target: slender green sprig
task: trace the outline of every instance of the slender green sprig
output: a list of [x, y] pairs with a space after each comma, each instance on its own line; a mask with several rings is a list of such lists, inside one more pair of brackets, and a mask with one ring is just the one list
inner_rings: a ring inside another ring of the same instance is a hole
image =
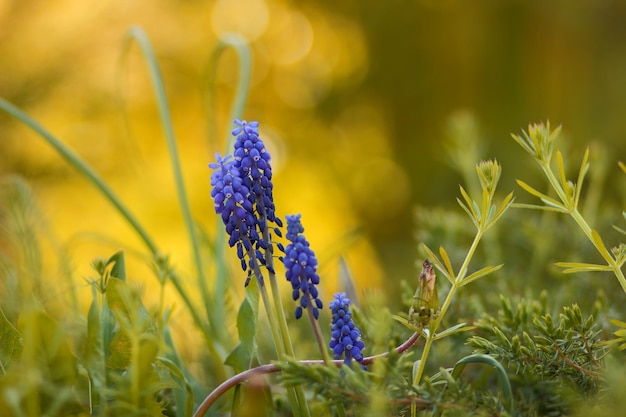
[[[143, 53], [148, 69], [153, 88], [156, 96], [156, 101], [169, 153], [177, 191], [179, 203], [193, 253], [193, 257], [196, 268], [198, 284], [205, 306], [209, 306], [211, 301], [206, 283], [202, 258], [188, 200], [182, 173], [175, 134], [168, 101], [162, 77], [154, 51], [147, 35], [141, 27], [134, 26], [127, 32], [127, 51], [131, 41], [135, 40]], [[206, 311], [208, 317], [211, 311]]]
[[421, 381], [430, 351], [433, 342], [467, 328], [464, 324], [457, 325], [438, 334], [437, 331], [443, 320], [458, 290], [464, 286], [500, 269], [503, 265], [488, 266], [468, 275], [468, 269], [471, 261], [484, 233], [488, 231], [502, 216], [511, 205], [513, 201], [513, 193], [508, 194], [499, 206], [494, 205], [494, 197], [497, 185], [501, 175], [501, 166], [495, 161], [485, 161], [478, 164], [476, 168], [479, 177], [482, 190], [482, 197], [480, 205], [470, 197], [463, 187], [460, 187], [463, 200], [457, 199], [458, 203], [468, 215], [477, 229], [474, 239], [458, 272], [454, 273], [448, 254], [444, 248], [440, 247], [439, 251], [441, 259], [429, 248], [425, 244], [423, 247], [433, 262], [450, 283], [451, 287], [438, 313], [423, 332], [426, 338], [420, 361], [417, 362], [413, 377], [413, 382], [416, 386]]
[[[215, 87], [215, 81], [219, 60], [226, 51], [232, 49], [236, 54], [239, 60], [238, 71], [238, 81], [230, 113], [229, 121], [242, 119], [243, 112], [246, 104], [250, 86], [252, 74], [252, 55], [248, 41], [240, 35], [235, 33], [229, 33], [221, 36], [220, 40], [213, 50], [209, 60], [207, 79], [208, 83], [208, 91], [207, 98], [209, 102], [208, 107], [213, 110], [216, 106], [215, 101], [216, 94]], [[213, 116], [216, 112], [207, 112], [207, 119], [211, 122], [208, 136], [211, 144], [218, 137], [216, 127], [217, 124]], [[227, 129], [224, 142], [225, 147], [230, 150], [234, 143], [234, 138]], [[218, 148], [221, 146], [212, 146]]]
[[609, 251], [605, 245], [599, 233], [590, 226], [579, 210], [580, 197], [584, 179], [589, 168], [589, 149], [587, 148], [583, 156], [576, 183], [566, 179], [564, 159], [560, 151], [556, 150], [556, 164], [557, 168], [555, 171], [553, 157], [556, 139], [561, 129], [560, 127], [551, 130], [549, 122], [529, 125], [528, 132], [522, 132], [521, 136], [512, 134], [513, 139], [534, 158], [539, 165], [558, 198], [553, 198], [537, 190], [523, 181], [517, 180], [518, 184], [530, 194], [540, 199], [545, 205], [517, 204], [516, 207], [546, 210], [567, 214], [572, 218], [595, 247], [605, 261], [607, 265], [573, 262], [557, 262], [557, 266], [564, 268], [564, 273], [571, 273], [587, 271], [612, 271], [626, 294], [626, 278], [621, 268], [626, 262], [626, 249], [624, 244]]
[[[222, 36], [217, 44], [213, 49], [208, 62], [206, 78], [207, 82], [206, 91], [206, 97], [208, 104], [207, 118], [209, 146], [213, 149], [218, 149], [222, 148], [225, 155], [230, 153], [234, 143], [234, 138], [231, 134], [230, 129], [226, 129], [224, 144], [217, 143], [218, 134], [217, 129], [216, 110], [216, 76], [219, 60], [226, 51], [233, 50], [238, 58], [238, 76], [236, 90], [231, 108], [229, 121], [243, 119], [243, 114], [247, 100], [252, 74], [252, 55], [248, 41], [237, 33], [229, 33]], [[212, 318], [214, 323], [224, 322], [226, 313], [225, 296], [230, 280], [226, 270], [225, 263], [219, 260], [225, 259], [226, 243], [225, 232], [218, 218], [216, 219], [217, 229], [215, 240], [215, 256], [217, 260], [213, 298], [211, 303], [213, 307]], [[225, 337], [226, 327], [222, 325], [221, 330], [224, 334], [221, 339]]]

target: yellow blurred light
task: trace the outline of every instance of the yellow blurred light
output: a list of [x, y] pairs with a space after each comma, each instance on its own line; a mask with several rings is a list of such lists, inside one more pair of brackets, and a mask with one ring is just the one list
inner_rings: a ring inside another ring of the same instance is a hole
[[292, 107], [302, 109], [311, 108], [318, 104], [326, 95], [328, 91], [330, 80], [325, 75], [324, 62], [322, 61], [319, 66], [310, 66], [307, 71], [299, 71], [279, 70], [274, 72], [274, 87], [277, 94], [283, 102]]
[[270, 24], [266, 33], [263, 37], [267, 48], [272, 58], [274, 64], [281, 65], [287, 65], [295, 63], [305, 57], [309, 52], [313, 44], [314, 34], [311, 24], [306, 16], [299, 12], [280, 8], [275, 8], [271, 12]]
[[235, 32], [250, 40], [256, 39], [266, 30], [269, 19], [269, 11], [266, 3], [262, 0], [240, 0], [236, 1], [224, 0], [220, 0], [215, 3], [211, 16], [211, 20], [214, 31], [219, 35], [223, 35], [230, 32]]
[[360, 207], [367, 213], [369, 217], [381, 218], [395, 215], [407, 205], [409, 200], [409, 180], [405, 171], [391, 159], [385, 158], [373, 158], [362, 160], [360, 164], [356, 165], [350, 183], [356, 199], [360, 203]]

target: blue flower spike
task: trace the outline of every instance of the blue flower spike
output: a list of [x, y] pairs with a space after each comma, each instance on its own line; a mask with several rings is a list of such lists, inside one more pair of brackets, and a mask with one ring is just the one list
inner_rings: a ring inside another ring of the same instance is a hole
[[295, 315], [296, 319], [301, 318], [304, 309], [310, 308], [315, 319], [319, 318], [319, 309], [323, 308], [323, 302], [318, 298], [319, 294], [316, 286], [321, 281], [317, 272], [317, 260], [308, 242], [303, 234], [304, 230], [300, 220], [302, 215], [299, 214], [291, 216], [286, 216], [287, 226], [287, 230], [286, 237], [290, 242], [284, 250], [285, 255], [280, 258], [285, 266], [286, 274], [286, 279], [292, 284], [292, 293], [294, 301], [301, 300], [295, 311]]
[[266, 261], [272, 255], [271, 236], [268, 229], [268, 222], [275, 223], [274, 233], [281, 237], [280, 228], [283, 222], [276, 216], [273, 195], [272, 172], [270, 163], [271, 157], [259, 135], [258, 129], [259, 123], [235, 120], [236, 128], [231, 132], [236, 138], [234, 148], [234, 159], [229, 155], [222, 157], [216, 154], [217, 162], [209, 165], [214, 171], [211, 177], [212, 192], [216, 213], [220, 215], [229, 236], [229, 246], [237, 246], [237, 254], [243, 270], [248, 272], [247, 286], [252, 272], [259, 272], [258, 267], [264, 266], [273, 271]]
[[359, 329], [355, 326], [350, 309], [350, 299], [346, 297], [346, 293], [336, 293], [330, 303], [330, 307], [332, 315], [331, 330], [331, 340], [329, 345], [333, 352], [334, 359], [340, 359], [345, 356], [344, 362], [350, 367], [352, 359], [362, 364], [364, 357], [362, 352], [364, 348], [364, 344], [361, 339], [361, 334]]
[[259, 123], [255, 121], [250, 122], [235, 120], [234, 123], [238, 126], [231, 132], [236, 138], [234, 146], [234, 165], [239, 169], [244, 183], [251, 191], [251, 202], [256, 205], [258, 218], [263, 220], [259, 222], [259, 228], [262, 234], [267, 226], [265, 220], [275, 223], [278, 227], [282, 227], [282, 221], [275, 216], [275, 206], [273, 198], [272, 170], [270, 163], [271, 157], [259, 135], [258, 127]]
[[247, 264], [244, 258], [246, 252], [250, 251], [258, 238], [256, 231], [256, 219], [250, 197], [250, 190], [243, 182], [238, 169], [234, 166], [234, 162], [229, 155], [222, 157], [216, 153], [217, 163], [213, 163], [208, 166], [214, 170], [211, 177], [212, 190], [211, 195], [214, 201], [215, 212], [220, 215], [229, 236], [229, 246], [237, 246], [237, 252], [243, 270], [247, 270]]

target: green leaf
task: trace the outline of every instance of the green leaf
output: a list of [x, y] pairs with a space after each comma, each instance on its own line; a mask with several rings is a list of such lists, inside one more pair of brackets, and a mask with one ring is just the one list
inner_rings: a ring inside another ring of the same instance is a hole
[[251, 283], [246, 288], [245, 295], [245, 299], [241, 307], [237, 317], [237, 327], [240, 340], [247, 348], [252, 349], [254, 345], [257, 319], [258, 315], [259, 301], [259, 297], [260, 291], [256, 280], [251, 280]]
[[566, 274], [581, 272], [587, 272], [610, 271], [614, 270], [610, 266], [606, 265], [591, 264], [587, 263], [567, 262], [558, 262], [554, 264], [561, 268], [568, 268], [562, 271], [562, 272]]
[[258, 314], [259, 292], [258, 286], [256, 280], [251, 280], [249, 285], [246, 288], [246, 294], [239, 309], [237, 317], [237, 326], [240, 342], [228, 356], [225, 361], [226, 364], [232, 367], [237, 374], [249, 368], [256, 348], [255, 339], [257, 318]]
[[555, 212], [560, 213], [565, 213], [565, 212], [562, 208], [558, 208], [550, 206], [542, 206], [531, 204], [518, 203], [514, 203], [511, 205], [513, 208], [524, 209], [529, 209], [547, 211]]
[[500, 205], [497, 210], [493, 216], [490, 220], [490, 223], [495, 223], [503, 214], [513, 203], [514, 199], [513, 192], [512, 192], [508, 194]]
[[151, 317], [141, 302], [137, 293], [125, 282], [119, 279], [111, 277], [107, 284], [106, 298], [106, 303], [111, 310], [122, 329], [138, 328], [144, 331], [149, 329], [154, 330], [154, 324]]
[[88, 312], [87, 321], [87, 338], [83, 352], [82, 363], [88, 373], [91, 386], [90, 395], [90, 403], [92, 407], [100, 403], [99, 395], [103, 387], [106, 387], [106, 364], [105, 347], [103, 335], [103, 327], [101, 322], [100, 305], [98, 301], [98, 294], [94, 283], [92, 286], [92, 302]]
[[251, 352], [241, 343], [240, 343], [229, 353], [224, 362], [227, 365], [232, 367], [235, 373], [240, 373], [248, 369], [249, 369], [252, 358]]
[[0, 371], [3, 375], [10, 367], [11, 363], [16, 362], [22, 354], [21, 334], [20, 333], [7, 318], [0, 307]]
[[461, 185], [460, 187], [460, 191], [466, 204], [468, 208], [471, 212], [471, 217], [478, 221], [479, 217], [477, 213], [476, 213], [474, 209], [476, 205], [469, 195]]
[[468, 215], [472, 221], [476, 228], [479, 228], [479, 224], [474, 216], [474, 215], [470, 209], [458, 198], [457, 197], [457, 201], [458, 203], [461, 207]]
[[452, 282], [455, 275], [448, 255], [447, 252], [443, 246], [440, 246], [439, 251], [445, 265], [445, 271], [447, 271], [447, 278]]
[[460, 283], [460, 287], [464, 286], [484, 276], [492, 273], [497, 271], [502, 268], [503, 264], [495, 266], [488, 266], [481, 269], [464, 278]]
[[[559, 175], [561, 183], [561, 185], [564, 191], [567, 191], [568, 187], [568, 184], [566, 176], [565, 171], [562, 153], [559, 151], [557, 151], [557, 163]], [[568, 193], [565, 194], [569, 195]]]
[[183, 417], [184, 416], [190, 416], [193, 414], [194, 402], [194, 396], [192, 387], [185, 376], [183, 370], [173, 361], [164, 357], [158, 357], [157, 359], [168, 369], [171, 374], [173, 374], [180, 386], [184, 387], [185, 391], [185, 408], [181, 407], [178, 403], [176, 408], [177, 412], [177, 416]]
[[610, 319], [609, 322], [614, 325], [620, 327], [625, 328], [626, 330], [626, 322], [621, 321], [616, 319]]
[[446, 277], [451, 283], [454, 283], [454, 276], [449, 276], [447, 272], [446, 273], [447, 269], [441, 261], [435, 254], [426, 244], [422, 244], [422, 246], [426, 252], [428, 256], [437, 267]]
[[520, 180], [516, 180], [517, 184], [530, 194], [535, 196], [539, 198], [546, 204], [552, 207], [561, 211], [566, 212], [567, 208], [563, 204], [558, 202], [550, 197], [538, 191], [524, 182]]
[[133, 345], [132, 339], [148, 333], [154, 332], [155, 328], [152, 319], [141, 303], [138, 296], [127, 283], [119, 279], [111, 277], [108, 281], [106, 295], [106, 304], [112, 312], [119, 327], [118, 331], [114, 333], [113, 338], [109, 344], [110, 355], [107, 360], [107, 366], [117, 369], [126, 369], [130, 364]]
[[[530, 146], [529, 147], [528, 141], [521, 137], [517, 135], [511, 133], [511, 137], [530, 154], [534, 156], [536, 154], [535, 153], [534, 149]], [[526, 132], [522, 132], [525, 134], [526, 136]]]
[[505, 369], [502, 364], [489, 355], [481, 354], [473, 354], [465, 357], [458, 361], [452, 371], [452, 375], [455, 380], [459, 378], [463, 370], [468, 363], [484, 364], [489, 366], [493, 366], [496, 370], [507, 408], [510, 416], [514, 414], [514, 402], [511, 383]]
[[45, 312], [40, 310], [22, 312], [18, 321], [18, 330], [23, 336], [23, 341], [25, 349], [22, 353], [22, 362], [37, 365], [48, 381], [60, 387], [73, 385], [77, 377], [77, 361], [70, 348], [69, 339], [60, 325]]
[[439, 340], [457, 333], [468, 331], [472, 330], [476, 328], [476, 326], [470, 325], [469, 326], [465, 323], [459, 323], [436, 334], [433, 338], [433, 340]]
[[107, 260], [106, 265], [113, 265], [110, 274], [111, 276], [124, 281], [126, 280], [126, 273], [125, 256], [123, 250], [119, 250], [119, 251], [115, 253]]
[[591, 230], [591, 235], [592, 241], [602, 256], [609, 264], [614, 267], [615, 261], [607, 249], [599, 234], [595, 230]]
[[579, 172], [576, 185], [576, 192], [574, 204], [574, 207], [578, 207], [580, 196], [585, 175], [588, 171], [589, 167], [589, 148], [587, 147], [586, 151], [585, 151]]
[[[166, 357], [160, 357], [156, 359], [160, 361], [167, 367], [179, 386], [174, 388], [174, 399], [176, 406], [176, 417], [187, 417], [193, 415], [194, 397], [194, 387], [198, 386], [197, 382], [188, 373], [185, 368], [184, 363], [178, 353], [172, 337], [170, 327], [166, 325], [163, 329], [163, 341], [166, 347], [165, 352]], [[181, 406], [185, 403], [185, 407]], [[166, 314], [169, 315], [169, 310]]]
[[24, 308], [19, 317], [16, 331], [9, 331], [13, 336], [16, 332], [21, 335], [22, 352], [19, 358], [15, 358], [15, 364], [4, 371], [0, 377], [0, 414], [10, 416], [75, 416], [82, 407], [77, 395], [78, 362], [70, 346], [70, 339], [62, 327], [44, 311], [36, 308]]

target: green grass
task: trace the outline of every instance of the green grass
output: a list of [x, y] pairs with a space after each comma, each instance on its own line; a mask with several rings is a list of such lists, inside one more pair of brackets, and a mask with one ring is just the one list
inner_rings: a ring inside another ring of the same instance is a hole
[[[521, 192], [499, 191], [500, 179], [507, 170], [496, 161], [478, 161], [480, 153], [462, 151], [483, 149], [472, 118], [453, 119], [452, 139], [445, 149], [466, 184], [449, 194], [461, 206], [455, 211], [442, 208], [419, 210], [416, 218], [421, 251], [438, 269], [434, 299], [423, 300], [423, 282], [406, 281], [402, 300], [386, 306], [369, 297], [353, 314], [368, 348], [365, 368], [341, 366], [343, 361], [298, 357], [295, 352], [314, 351], [316, 336], [285, 316], [293, 307], [281, 299], [276, 274], [269, 272], [269, 289], [251, 281], [238, 307], [233, 305], [232, 275], [241, 274], [228, 268], [230, 253], [221, 223], [216, 222], [216, 233], [208, 233], [195, 222], [186, 193], [169, 106], [156, 56], [144, 30], [135, 26], [127, 34], [123, 57], [137, 43], [146, 62], [168, 148], [181, 216], [184, 221], [196, 277], [192, 285], [183, 285], [177, 271], [152, 236], [101, 176], [71, 149], [16, 106], [0, 98], [0, 109], [31, 129], [105, 197], [143, 242], [161, 295], [157, 306], [145, 306], [140, 292], [127, 275], [124, 249], [92, 261], [96, 276], [88, 282], [92, 292], [88, 310], [80, 312], [78, 295], [68, 275], [69, 293], [51, 308], [49, 293], [51, 284], [43, 280], [41, 238], [46, 232], [46, 220], [28, 183], [17, 177], [2, 178], [0, 222], [4, 246], [0, 262], [0, 416], [93, 416], [310, 415], [546, 415], [575, 414], [585, 404], [584, 415], [612, 415], [623, 406], [625, 332], [623, 301], [626, 296], [624, 226], [626, 214], [602, 196], [593, 168], [594, 155], [586, 149], [571, 180], [557, 141], [560, 129], [552, 129], [548, 123], [532, 125], [514, 139], [528, 155], [528, 168], [536, 164], [546, 180], [545, 189], [518, 179]], [[213, 101], [212, 74], [222, 53], [231, 47], [239, 56], [239, 81], [230, 119], [240, 118], [245, 106], [252, 69], [250, 49], [240, 37], [232, 35], [222, 40], [211, 57], [207, 78], [209, 99]], [[173, 289], [201, 338], [177, 340], [172, 321], [173, 306], [165, 304], [164, 291]], [[214, 120], [209, 116], [209, 146], [224, 153], [232, 149], [231, 137], [219, 142]], [[626, 168], [622, 165], [597, 170], [609, 183], [624, 184]], [[203, 354], [200, 368], [178, 352], [184, 344]], [[236, 322], [237, 337], [227, 333], [225, 322]], [[347, 267], [341, 271], [347, 287], [354, 286]], [[202, 253], [212, 253], [209, 265]], [[415, 311], [426, 312], [415, 321]]]

